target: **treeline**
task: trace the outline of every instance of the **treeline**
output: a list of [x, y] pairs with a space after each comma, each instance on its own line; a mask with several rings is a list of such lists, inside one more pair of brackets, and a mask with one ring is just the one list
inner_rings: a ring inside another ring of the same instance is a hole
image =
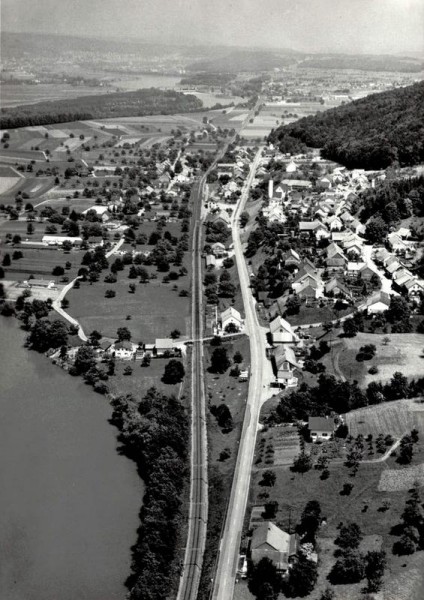
[[268, 140], [277, 145], [285, 152], [287, 147], [300, 148], [304, 145], [321, 149], [322, 157], [342, 164], [349, 168], [382, 169], [397, 163], [401, 166], [417, 165], [424, 160], [424, 81], [413, 85], [373, 95], [303, 119], [272, 131]]
[[8, 129], [29, 126], [50, 124], [95, 119], [125, 116], [143, 116], [157, 114], [169, 114], [189, 112], [201, 109], [204, 103], [192, 94], [184, 94], [171, 90], [161, 90], [154, 88], [150, 88], [130, 92], [126, 92], [85, 96], [77, 98], [52, 101], [44, 101], [35, 104], [1, 109], [0, 117], [0, 129]]
[[407, 218], [413, 214], [420, 217], [424, 215], [424, 176], [421, 175], [416, 177], [404, 179], [386, 180], [376, 187], [365, 190], [361, 195], [362, 207], [360, 214], [361, 221], [365, 223], [372, 217], [381, 217], [385, 224], [388, 232], [390, 226], [395, 225], [399, 220]]
[[185, 409], [175, 397], [167, 397], [152, 387], [139, 403], [132, 395], [120, 396], [112, 401], [113, 411], [111, 421], [119, 430], [119, 439], [126, 455], [136, 462], [139, 472], [146, 485], [146, 490], [140, 515], [141, 522], [138, 532], [137, 542], [133, 548], [132, 565], [132, 573], [127, 582], [130, 600], [162, 600], [171, 596], [179, 571], [176, 561], [180, 548], [179, 533], [181, 529], [181, 496], [188, 472], [187, 465], [188, 458], [189, 420]]
[[300, 420], [306, 421], [310, 416], [324, 416], [332, 412], [339, 414], [344, 414], [352, 410], [388, 401], [419, 396], [424, 393], [424, 378], [410, 381], [400, 372], [396, 372], [386, 385], [379, 382], [371, 382], [365, 390], [360, 389], [357, 382], [341, 381], [331, 375], [321, 374], [318, 379], [318, 385], [314, 387], [302, 383], [300, 387], [282, 398], [276, 408], [268, 418], [268, 423], [289, 422]]

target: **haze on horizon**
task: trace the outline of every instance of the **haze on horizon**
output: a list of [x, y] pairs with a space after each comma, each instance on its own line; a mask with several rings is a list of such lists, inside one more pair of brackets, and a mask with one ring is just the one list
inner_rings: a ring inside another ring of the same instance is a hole
[[169, 44], [196, 45], [200, 44], [276, 48], [287, 48], [309, 52], [369, 53], [373, 54], [424, 53], [424, 0], [153, 0], [1, 0], [1, 27], [3, 31], [60, 34], [120, 38]]

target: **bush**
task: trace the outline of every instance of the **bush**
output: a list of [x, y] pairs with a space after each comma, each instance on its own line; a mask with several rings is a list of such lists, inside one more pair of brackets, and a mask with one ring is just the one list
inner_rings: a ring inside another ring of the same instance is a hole
[[105, 291], [105, 297], [108, 298], [114, 298], [116, 296], [116, 292], [113, 290], [109, 289]]

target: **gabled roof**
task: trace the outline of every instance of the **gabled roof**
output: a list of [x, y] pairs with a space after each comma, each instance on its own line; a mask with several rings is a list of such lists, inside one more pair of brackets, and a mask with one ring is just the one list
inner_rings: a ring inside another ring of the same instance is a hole
[[385, 292], [379, 291], [381, 292], [376, 292], [375, 294], [371, 295], [367, 302], [368, 307], [380, 302], [388, 306], [389, 308], [391, 299], [389, 294]]
[[294, 335], [292, 328], [289, 322], [284, 319], [283, 317], [279, 316], [276, 317], [276, 318], [271, 321], [269, 325], [270, 331], [272, 333], [276, 332], [280, 327], [282, 328], [288, 332]]
[[221, 315], [221, 320], [223, 321], [231, 317], [236, 319], [237, 320], [242, 321], [242, 319], [240, 314], [237, 310], [232, 307], [228, 307], [228, 308], [221, 312], [220, 317]]
[[411, 279], [404, 284], [404, 286], [408, 289], [414, 286], [415, 285], [417, 285], [423, 289], [424, 289], [424, 280], [413, 278], [415, 279]]
[[329, 418], [321, 417], [309, 417], [308, 422], [308, 426], [309, 430], [314, 431], [321, 431], [328, 432], [332, 433], [334, 431], [335, 427], [333, 419]]
[[255, 529], [252, 536], [251, 546], [252, 550], [257, 549], [266, 543], [269, 547], [280, 552], [288, 553], [290, 544], [290, 535], [276, 526], [274, 523], [267, 521]]
[[300, 366], [297, 361], [295, 354], [293, 350], [290, 346], [277, 346], [274, 352], [275, 363], [276, 363], [278, 369], [282, 364], [282, 363], [286, 361], [290, 363], [293, 367], [300, 368]]
[[346, 258], [342, 249], [334, 242], [332, 242], [327, 248], [327, 256], [328, 258], [332, 258], [337, 255], [344, 259]]

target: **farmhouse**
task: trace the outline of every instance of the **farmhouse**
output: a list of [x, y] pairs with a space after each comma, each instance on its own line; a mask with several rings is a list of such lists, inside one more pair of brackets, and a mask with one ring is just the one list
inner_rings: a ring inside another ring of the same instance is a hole
[[403, 286], [405, 289], [409, 297], [418, 297], [422, 294], [424, 293], [424, 280], [415, 278], [407, 281]]
[[279, 528], [272, 522], [266, 521], [254, 530], [251, 542], [251, 558], [253, 563], [257, 564], [264, 558], [269, 558], [276, 567], [278, 571], [285, 572], [289, 569], [290, 565], [296, 554], [297, 546], [297, 539], [295, 534], [289, 534]]
[[389, 309], [390, 303], [390, 297], [388, 293], [382, 292], [378, 292], [370, 297], [367, 304], [367, 308], [368, 314], [376, 314], [384, 312]]
[[129, 360], [133, 358], [135, 351], [135, 346], [130, 342], [125, 340], [120, 342], [117, 342], [110, 347], [110, 353], [111, 351], [116, 358], [125, 360]]
[[74, 245], [81, 245], [84, 240], [80, 237], [63, 236], [55, 235], [44, 235], [42, 238], [42, 242], [47, 245], [52, 246], [62, 246], [65, 241], [71, 242]]
[[217, 242], [212, 245], [212, 253], [213, 253], [215, 257], [222, 257], [226, 252], [226, 250], [225, 245], [220, 242]]
[[51, 280], [29, 279], [30, 280], [25, 280], [17, 285], [17, 287], [23, 287], [28, 289], [37, 288], [51, 289], [55, 289], [55, 282]]
[[225, 331], [228, 326], [232, 324], [234, 326], [239, 330], [243, 327], [244, 322], [240, 314], [237, 310], [232, 307], [230, 307], [220, 313], [221, 327]]
[[308, 422], [308, 429], [309, 429], [311, 438], [313, 442], [329, 440], [332, 436], [334, 432], [335, 427], [333, 419], [322, 417], [309, 417]]
[[280, 315], [273, 320], [269, 324], [270, 333], [273, 344], [286, 343], [292, 343], [296, 344], [299, 342], [299, 338], [294, 332], [290, 324], [284, 319]]
[[155, 340], [154, 350], [154, 354], [159, 357], [159, 356], [170, 355], [168, 356], [174, 355], [181, 352], [176, 346], [176, 341], [170, 338], [165, 338], [163, 339], [159, 338]]
[[298, 382], [298, 378], [294, 376], [295, 369], [300, 369], [300, 366], [297, 361], [294, 352], [292, 348], [288, 346], [278, 346], [275, 350], [273, 355], [275, 375], [278, 383], [283, 384], [287, 387], [296, 387]]

